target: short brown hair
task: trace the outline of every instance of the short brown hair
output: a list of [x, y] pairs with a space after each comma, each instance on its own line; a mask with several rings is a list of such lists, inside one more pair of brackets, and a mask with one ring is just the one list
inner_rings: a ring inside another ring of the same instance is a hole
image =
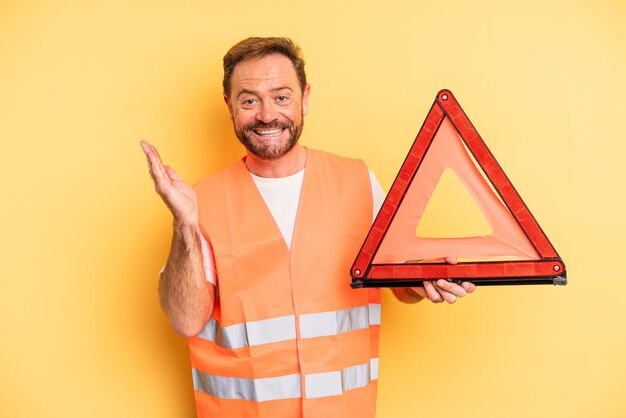
[[288, 58], [292, 63], [300, 84], [301, 90], [303, 93], [307, 84], [304, 59], [300, 48], [291, 39], [283, 37], [250, 37], [234, 45], [226, 54], [223, 59], [224, 76], [223, 81], [224, 94], [230, 96], [232, 74], [237, 64], [243, 61], [250, 59], [259, 58], [273, 54], [280, 54]]

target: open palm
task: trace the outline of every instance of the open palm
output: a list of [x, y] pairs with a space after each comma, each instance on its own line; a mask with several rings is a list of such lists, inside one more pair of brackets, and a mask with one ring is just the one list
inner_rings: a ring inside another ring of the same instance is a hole
[[153, 180], [156, 191], [161, 197], [172, 213], [176, 221], [180, 221], [197, 225], [198, 223], [198, 216], [197, 197], [195, 191], [183, 180], [173, 168], [163, 165], [160, 157], [155, 147], [145, 141], [141, 141], [141, 145], [143, 150], [146, 155], [151, 176]]

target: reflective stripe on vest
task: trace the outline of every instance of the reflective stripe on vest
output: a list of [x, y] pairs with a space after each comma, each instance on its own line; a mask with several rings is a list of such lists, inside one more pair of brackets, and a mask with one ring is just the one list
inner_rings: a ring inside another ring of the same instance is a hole
[[378, 375], [378, 357], [367, 363], [348, 367], [338, 371], [310, 374], [305, 376], [305, 384], [306, 398], [309, 399], [339, 395], [350, 390], [366, 386], [373, 380], [377, 379]]
[[[301, 398], [301, 388], [300, 375], [296, 374], [267, 378], [252, 379], [218, 376], [205, 373], [193, 368], [193, 377], [194, 389], [216, 398], [248, 400], [259, 402], [274, 400]], [[347, 367], [342, 370], [305, 375], [306, 389], [305, 398], [310, 399], [338, 395], [350, 390], [366, 386], [373, 380], [378, 379], [378, 358], [374, 358], [368, 363]]]
[[334, 311], [300, 315], [299, 319], [300, 325], [300, 330], [302, 338], [310, 338], [336, 335], [355, 330], [366, 328], [371, 325], [380, 325], [380, 304], [370, 304], [367, 306], [363, 306]]
[[227, 399], [233, 399], [250, 400], [258, 402], [283, 399], [297, 398], [301, 398], [300, 378], [300, 374], [294, 374], [276, 377], [253, 379], [226, 377], [207, 374], [193, 368], [193, 377], [194, 389], [215, 397]]
[[204, 328], [198, 335], [198, 337], [211, 341], [224, 348], [233, 349], [294, 339], [296, 338], [295, 318], [294, 314], [286, 316], [256, 321], [251, 321], [222, 328], [216, 320], [212, 318], [208, 321]]
[[[208, 321], [204, 329], [199, 333], [198, 337], [211, 341], [223, 348], [234, 349], [295, 339], [296, 335], [295, 318], [294, 314], [286, 316], [242, 323], [223, 327], [213, 318]], [[299, 315], [301, 338], [310, 338], [337, 335], [348, 332], [369, 327], [371, 325], [380, 325], [381, 317], [381, 304], [370, 304], [366, 306], [361, 306], [341, 310]]]

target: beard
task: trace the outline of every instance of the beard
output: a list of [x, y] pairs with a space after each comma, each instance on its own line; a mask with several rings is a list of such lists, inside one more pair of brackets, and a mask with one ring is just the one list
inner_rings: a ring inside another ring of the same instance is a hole
[[[239, 140], [249, 152], [261, 159], [268, 160], [276, 160], [289, 152], [297, 143], [301, 134], [303, 126], [303, 116], [299, 125], [294, 124], [291, 120], [279, 121], [273, 121], [267, 124], [259, 121], [255, 121], [247, 124], [241, 129], [235, 128], [235, 134]], [[286, 129], [289, 134], [287, 139], [278, 143], [268, 144], [255, 139], [253, 129], [263, 129]]]

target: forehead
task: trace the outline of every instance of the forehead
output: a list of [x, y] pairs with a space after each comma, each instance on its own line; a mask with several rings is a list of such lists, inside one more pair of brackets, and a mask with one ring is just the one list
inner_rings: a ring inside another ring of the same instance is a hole
[[292, 63], [288, 58], [280, 54], [273, 54], [264, 57], [246, 60], [237, 64], [232, 74], [231, 83], [231, 91], [233, 95], [237, 95], [239, 91], [244, 90], [262, 91], [268, 89], [273, 89], [281, 87], [288, 87], [295, 91], [300, 91], [299, 81]]

